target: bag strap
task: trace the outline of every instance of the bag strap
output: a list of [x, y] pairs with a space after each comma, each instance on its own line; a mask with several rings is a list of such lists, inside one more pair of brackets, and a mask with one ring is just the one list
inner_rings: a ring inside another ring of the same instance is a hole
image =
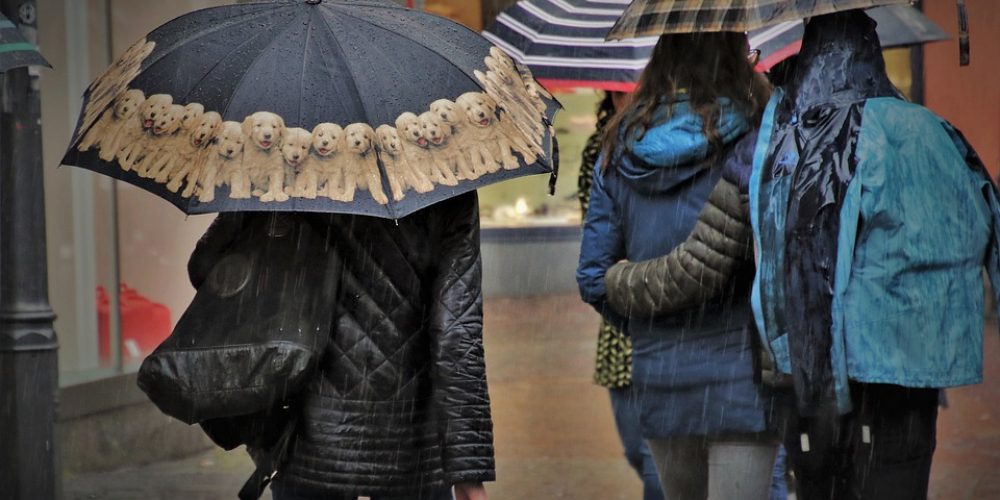
[[296, 415], [288, 420], [282, 433], [272, 450], [260, 459], [255, 470], [242, 487], [238, 495], [239, 500], [258, 500], [277, 474], [279, 466], [284, 462], [287, 456], [298, 419]]

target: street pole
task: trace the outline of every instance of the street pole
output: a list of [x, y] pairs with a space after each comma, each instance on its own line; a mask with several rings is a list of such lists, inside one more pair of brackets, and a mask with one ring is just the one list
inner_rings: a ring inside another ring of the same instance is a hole
[[[39, 83], [37, 74], [28, 68], [16, 68], [0, 76], [0, 226], [0, 497], [13, 500], [55, 500], [57, 493], [56, 447], [54, 431], [58, 385], [57, 341], [53, 326], [55, 316], [49, 304], [47, 282], [47, 265], [40, 117]], [[0, 0], [0, 11], [20, 27], [30, 42], [36, 42], [36, 10], [34, 0]]]

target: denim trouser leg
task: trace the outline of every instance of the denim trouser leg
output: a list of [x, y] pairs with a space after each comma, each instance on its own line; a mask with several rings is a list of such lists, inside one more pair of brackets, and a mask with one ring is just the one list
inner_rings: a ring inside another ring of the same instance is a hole
[[772, 474], [772, 482], [770, 492], [770, 500], [788, 500], [788, 487], [786, 479], [787, 461], [787, 454], [783, 445], [779, 446]]
[[652, 455], [646, 442], [641, 436], [638, 403], [631, 385], [630, 387], [618, 389], [609, 389], [612, 408], [618, 432], [629, 464], [635, 469], [643, 483], [643, 500], [663, 500], [664, 496]]

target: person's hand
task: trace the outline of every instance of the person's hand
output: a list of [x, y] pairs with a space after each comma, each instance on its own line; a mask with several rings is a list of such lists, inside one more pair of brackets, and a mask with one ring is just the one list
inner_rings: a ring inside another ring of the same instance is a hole
[[482, 483], [459, 483], [454, 486], [455, 500], [487, 500], [488, 498], [486, 490]]

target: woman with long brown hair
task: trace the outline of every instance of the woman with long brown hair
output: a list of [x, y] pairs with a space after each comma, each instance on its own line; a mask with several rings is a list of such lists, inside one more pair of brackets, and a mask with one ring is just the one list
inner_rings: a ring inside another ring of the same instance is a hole
[[642, 435], [649, 443], [668, 500], [737, 498], [755, 500], [767, 499], [777, 442], [765, 414], [771, 405], [768, 392], [755, 382], [755, 336], [748, 294], [753, 272], [749, 225], [739, 194], [749, 175], [756, 125], [769, 96], [769, 86], [747, 61], [748, 43], [744, 33], [669, 34], [661, 38], [630, 102], [616, 113], [606, 129], [602, 159], [595, 172], [577, 277], [583, 299], [597, 308], [606, 320], [625, 329], [633, 341], [633, 393], [639, 409]]

